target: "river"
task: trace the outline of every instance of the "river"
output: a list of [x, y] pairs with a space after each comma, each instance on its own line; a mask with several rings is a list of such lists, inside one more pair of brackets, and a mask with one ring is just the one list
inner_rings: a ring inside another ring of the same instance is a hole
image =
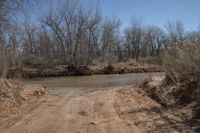
[[162, 73], [134, 73], [130, 74], [122, 74], [106, 75], [102, 75], [82, 76], [74, 76], [60, 77], [56, 77], [38, 78], [34, 78], [28, 79], [29, 84], [30, 83], [37, 84], [41, 84], [47, 86], [48, 90], [53, 90], [62, 89], [66, 90], [71, 89], [79, 89], [83, 90], [90, 89], [88, 90], [97, 89], [101, 89], [117, 87], [128, 86], [141, 83], [153, 76], [162, 75], [164, 74]]

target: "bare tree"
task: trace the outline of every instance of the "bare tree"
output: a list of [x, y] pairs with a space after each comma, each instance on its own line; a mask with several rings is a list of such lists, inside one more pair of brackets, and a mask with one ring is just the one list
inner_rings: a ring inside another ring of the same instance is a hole
[[143, 50], [144, 53], [142, 53], [146, 56], [158, 56], [160, 54], [161, 50], [163, 47], [165, 39], [165, 35], [164, 31], [160, 28], [156, 26], [148, 26], [146, 32], [145, 30], [144, 40], [145, 46]]
[[[0, 56], [1, 54], [0, 63], [0, 75], [6, 75], [7, 68], [9, 69], [13, 66], [19, 66], [19, 64], [30, 64], [30, 66], [35, 64], [40, 65], [54, 65], [65, 64], [74, 69], [77, 70], [83, 66], [88, 66], [95, 60], [101, 59], [111, 65], [115, 62], [125, 59], [124, 57], [131, 58], [137, 60], [141, 57], [155, 56], [159, 56], [163, 50], [168, 50], [169, 46], [180, 41], [187, 40], [195, 41], [199, 35], [199, 31], [191, 32], [185, 32], [183, 23], [180, 21], [169, 21], [165, 26], [164, 30], [157, 26], [152, 26], [144, 25], [142, 20], [137, 18], [131, 19], [131, 23], [129, 27], [124, 30], [123, 36], [121, 36], [120, 21], [116, 18], [103, 18], [98, 7], [93, 7], [87, 8], [78, 0], [60, 0], [56, 3], [51, 0], [48, 6], [42, 9], [37, 8], [41, 14], [40, 19], [33, 17], [27, 9], [31, 9], [36, 8], [35, 5], [30, 4], [34, 0], [0, 0]], [[42, 0], [37, 2], [42, 4]], [[19, 12], [22, 15], [19, 17]], [[45, 5], [41, 5], [42, 8]]]
[[[76, 67], [82, 65], [86, 65], [90, 63], [99, 55], [98, 52], [99, 47], [98, 46], [100, 43], [100, 26], [101, 16], [98, 9], [94, 10], [90, 9], [87, 10], [83, 8], [81, 4], [75, 3], [71, 3], [71, 1], [67, 1], [66, 3], [61, 6], [60, 5], [55, 12], [51, 8], [46, 14], [45, 12], [44, 18], [42, 21], [46, 26], [49, 30], [50, 29], [54, 36], [58, 45], [60, 45], [60, 50], [62, 54], [61, 57], [63, 58], [63, 62]], [[70, 4], [70, 9], [69, 7]]]
[[104, 23], [103, 25], [102, 42], [102, 50], [104, 54], [105, 58], [108, 58], [108, 63], [110, 66], [113, 62], [113, 56], [114, 56], [118, 46], [119, 49], [119, 36], [118, 31], [119, 33], [120, 20], [114, 19], [109, 19], [107, 18]]
[[141, 52], [141, 49], [145, 48], [144, 47], [143, 39], [144, 33], [144, 28], [142, 24], [142, 21], [139, 19], [136, 18], [131, 20], [131, 27], [127, 28], [125, 31], [125, 35], [127, 46], [127, 48], [129, 52], [129, 58], [130, 56], [134, 59], [138, 60], [139, 56]]
[[168, 21], [166, 25], [165, 24], [165, 28], [167, 32], [169, 37], [170, 43], [176, 43], [176, 42], [184, 40], [184, 26], [182, 22], [183, 21]]

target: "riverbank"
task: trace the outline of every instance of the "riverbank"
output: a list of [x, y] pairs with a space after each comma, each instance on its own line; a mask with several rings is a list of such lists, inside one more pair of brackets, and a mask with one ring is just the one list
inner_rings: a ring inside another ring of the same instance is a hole
[[53, 66], [37, 67], [33, 68], [29, 68], [17, 69], [9, 70], [8, 73], [9, 77], [18, 77], [16, 76], [29, 78], [38, 77], [49, 77], [68, 76], [72, 76], [87, 75], [91, 75], [110, 74], [118, 74], [137, 73], [142, 73], [159, 72], [163, 72], [163, 71], [162, 67], [157, 65], [136, 63], [135, 61], [130, 61], [128, 62], [124, 62], [113, 64], [112, 66], [107, 64], [101, 63], [103, 64], [98, 64], [87, 66], [81, 66], [77, 68], [65, 65]]

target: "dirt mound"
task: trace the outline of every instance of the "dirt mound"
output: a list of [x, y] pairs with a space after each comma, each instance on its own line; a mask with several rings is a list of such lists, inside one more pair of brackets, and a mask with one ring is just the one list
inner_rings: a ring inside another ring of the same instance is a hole
[[22, 103], [28, 101], [32, 99], [38, 98], [43, 95], [46, 94], [47, 94], [46, 88], [44, 86], [40, 85], [33, 85], [27, 84], [23, 82], [18, 80], [14, 80], [0, 79], [0, 113], [7, 109], [7, 108], [14, 107], [22, 105]]
[[129, 60], [131, 61], [117, 63], [112, 65], [108, 65], [104, 67], [104, 71], [102, 71], [106, 74], [118, 74], [133, 73], [138, 73], [153, 72], [162, 72], [162, 70], [161, 66], [156, 65], [146, 64], [137, 63], [137, 62], [133, 60]]

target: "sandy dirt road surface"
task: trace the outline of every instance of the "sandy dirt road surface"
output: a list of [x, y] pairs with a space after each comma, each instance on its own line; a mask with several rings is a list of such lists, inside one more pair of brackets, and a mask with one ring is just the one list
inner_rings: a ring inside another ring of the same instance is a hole
[[139, 91], [137, 87], [127, 87], [109, 88], [102, 90], [89, 90], [85, 91], [77, 89], [69, 89], [66, 91], [62, 90], [56, 91], [51, 94], [40, 100], [40, 104], [36, 107], [31, 109], [28, 113], [22, 115], [15, 123], [7, 125], [5, 123], [0, 125], [0, 132], [3, 133], [134, 133], [157, 132], [168, 132], [174, 133], [183, 132], [182, 128], [180, 129], [174, 126], [172, 122], [168, 121], [158, 110], [160, 108], [160, 105]]

